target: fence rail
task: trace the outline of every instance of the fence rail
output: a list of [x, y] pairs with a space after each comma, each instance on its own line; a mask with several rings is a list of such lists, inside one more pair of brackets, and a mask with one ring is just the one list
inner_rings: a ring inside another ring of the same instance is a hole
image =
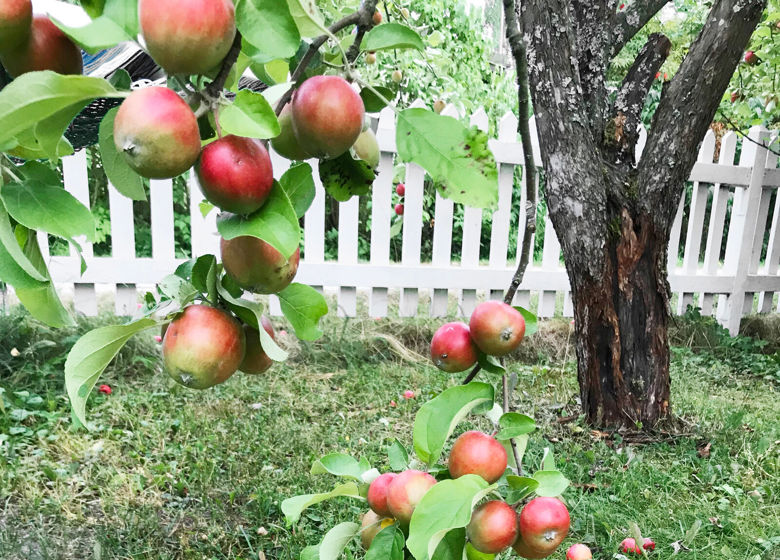
[[[339, 314], [356, 315], [359, 289], [368, 291], [368, 314], [381, 317], [390, 313], [389, 291], [399, 291], [398, 315], [407, 316], [419, 314], [422, 294], [430, 301], [426, 312], [434, 316], [446, 315], [451, 296], [457, 296], [459, 312], [467, 315], [476, 304], [478, 293], [497, 298], [509, 282], [516, 263], [509, 260], [510, 235], [518, 235], [517, 246], [522, 246], [523, 227], [516, 234], [509, 224], [525, 222], [525, 184], [516, 184], [515, 168], [523, 165], [523, 152], [516, 133], [517, 118], [509, 113], [498, 122], [497, 137], [489, 141], [499, 168], [499, 202], [490, 222], [489, 260], [480, 261], [483, 210], [464, 208], [459, 262], [452, 262], [455, 203], [436, 194], [430, 262], [421, 260], [425, 171], [415, 164], [405, 164], [405, 196], [400, 263], [390, 260], [393, 179], [396, 156], [394, 114], [386, 109], [374, 122], [381, 151], [379, 173], [371, 195], [370, 260], [360, 263], [358, 256], [359, 227], [367, 237], [367, 223], [360, 223], [358, 198], [338, 204], [338, 258], [325, 259], [325, 193], [315, 171], [316, 197], [304, 220], [304, 253], [297, 280], [337, 291]], [[680, 202], [669, 245], [670, 283], [678, 314], [694, 303], [706, 314], [714, 314], [734, 334], [744, 313], [779, 311], [774, 297], [780, 290], [780, 171], [777, 167], [777, 156], [753, 142], [740, 140], [731, 131], [721, 139], [718, 160], [714, 161], [716, 138], [709, 130], [690, 178], [692, 186]], [[74, 306], [86, 314], [97, 313], [96, 285], [110, 285], [115, 291], [115, 308], [120, 314], [135, 311], [139, 287], [152, 285], [178, 265], [174, 250], [173, 182], [165, 180], [150, 182], [152, 258], [136, 258], [133, 204], [109, 185], [111, 256], [94, 256], [91, 244], [81, 239], [88, 270], [81, 276], [78, 256], [49, 256], [46, 234], [38, 237], [56, 283], [59, 287], [73, 286]], [[519, 305], [535, 304], [539, 316], [572, 315], [569, 283], [561, 258], [561, 248], [546, 215], [540, 260], [531, 264], [516, 298]], [[198, 205], [203, 199], [194, 177], [189, 178], [192, 256], [219, 252], [214, 211], [204, 218]], [[82, 151], [63, 160], [65, 187], [86, 205], [90, 199], [86, 153]], [[471, 124], [488, 131], [488, 117], [482, 108], [470, 117]], [[290, 162], [272, 153], [276, 176], [283, 174]], [[766, 129], [752, 128], [749, 136], [758, 143], [770, 140]], [[641, 153], [646, 136], [643, 132], [636, 152]], [[540, 166], [538, 143], [535, 139], [536, 166]], [[272, 298], [271, 311], [279, 312], [278, 302]], [[443, 114], [458, 116], [451, 105]]]

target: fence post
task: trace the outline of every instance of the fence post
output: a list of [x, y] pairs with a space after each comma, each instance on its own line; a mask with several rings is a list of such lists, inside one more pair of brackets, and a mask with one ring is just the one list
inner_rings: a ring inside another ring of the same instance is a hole
[[[492, 269], [505, 269], [507, 265], [509, 235], [510, 229], [515, 166], [511, 164], [499, 164], [498, 187], [499, 194], [498, 209], [493, 213], [490, 245], [489, 264]], [[510, 112], [500, 119], [498, 126], [498, 141], [507, 143], [517, 142], [517, 134], [518, 120], [516, 116]], [[503, 299], [504, 295], [503, 290], [491, 290], [490, 299]], [[480, 111], [485, 111], [481, 107]]]
[[[778, 276], [778, 261], [780, 261], [780, 187], [775, 190], [775, 203], [773, 213], [772, 224], [769, 225], [769, 237], [763, 273], [767, 276]], [[760, 293], [758, 303], [758, 313], [770, 313], [775, 292], [769, 291]], [[775, 169], [778, 161], [778, 154], [770, 152], [767, 156], [767, 169]], [[768, 204], [771, 198], [772, 190], [768, 189], [764, 192]], [[777, 134], [774, 134], [771, 140], [770, 145], [778, 139]], [[759, 248], [763, 247], [763, 241], [760, 235], [759, 242]], [[758, 257], [760, 260], [760, 249]]]
[[[753, 250], [758, 225], [754, 219], [747, 219], [758, 215], [762, 197], [763, 183], [766, 167], [767, 151], [764, 147], [755, 145], [750, 182], [742, 197], [742, 204], [734, 206], [732, 212], [736, 213], [736, 223], [741, 225], [734, 247], [738, 247], [734, 286], [729, 297], [729, 312], [726, 326], [733, 337], [739, 333], [740, 322], [744, 313], [752, 310], [753, 294], [746, 293], [747, 276], [751, 273], [755, 273], [754, 265]], [[748, 137], [758, 142], [763, 142], [768, 136], [768, 131], [762, 127], [751, 127]]]
[[[377, 138], [380, 148], [380, 161], [377, 177], [372, 188], [371, 231], [371, 239], [370, 262], [372, 266], [385, 266], [390, 264], [390, 254], [392, 207], [394, 156], [396, 150], [395, 133], [395, 113], [387, 106], [380, 114], [377, 130]], [[371, 290], [369, 302], [369, 313], [371, 317], [385, 317], [388, 313], [388, 287], [375, 287]]]

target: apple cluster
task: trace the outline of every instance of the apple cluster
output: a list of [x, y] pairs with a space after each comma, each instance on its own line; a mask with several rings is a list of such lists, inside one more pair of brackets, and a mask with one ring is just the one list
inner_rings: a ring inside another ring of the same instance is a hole
[[83, 70], [83, 63], [80, 49], [45, 15], [33, 15], [31, 0], [3, 0], [0, 4], [0, 61], [11, 77], [15, 78], [27, 72], [49, 70], [64, 74], [81, 74]]
[[514, 351], [520, 345], [525, 333], [525, 321], [522, 314], [515, 308], [503, 302], [490, 300], [479, 304], [472, 313], [468, 325], [462, 322], [452, 322], [445, 324], [438, 329], [432, 338], [430, 352], [433, 363], [441, 370], [452, 373], [465, 371], [477, 363], [480, 352], [494, 356], [504, 356]]
[[[569, 513], [564, 503], [555, 498], [537, 497], [529, 502], [518, 512], [517, 507], [500, 500], [490, 500], [476, 506], [466, 529], [467, 538], [474, 549], [485, 554], [497, 554], [511, 547], [520, 556], [526, 558], [544, 558], [552, 554], [567, 535], [570, 522]], [[370, 510], [363, 516], [361, 538], [363, 547], [367, 550], [380, 529], [397, 522], [404, 531], [408, 529], [415, 508], [425, 494], [438, 482], [431, 474], [418, 470], [411, 469], [398, 473], [383, 473], [369, 485], [367, 499]], [[457, 438], [452, 447], [448, 461], [449, 476], [454, 479], [467, 475], [477, 475], [492, 485], [501, 478], [507, 467], [507, 452], [501, 443], [490, 435], [476, 431], [467, 431]]]

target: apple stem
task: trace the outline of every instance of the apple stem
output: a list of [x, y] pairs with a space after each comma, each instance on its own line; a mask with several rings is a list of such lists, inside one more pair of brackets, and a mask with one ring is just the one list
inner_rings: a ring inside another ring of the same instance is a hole
[[217, 135], [220, 140], [223, 136], [221, 126], [219, 120], [219, 104], [216, 104], [213, 109], [216, 129]]

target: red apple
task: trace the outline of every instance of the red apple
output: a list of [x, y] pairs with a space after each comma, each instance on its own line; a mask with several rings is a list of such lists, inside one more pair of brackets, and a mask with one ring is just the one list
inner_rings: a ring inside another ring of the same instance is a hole
[[646, 536], [643, 540], [643, 547], [645, 550], [649, 550], [651, 551], [655, 549], [655, 543], [651, 538], [647, 537]]
[[49, 70], [62, 74], [81, 74], [83, 70], [81, 51], [47, 16], [37, 15], [33, 17], [29, 33], [20, 43], [6, 51], [0, 57], [0, 61], [12, 77], [17, 77], [27, 72]]
[[414, 510], [419, 502], [436, 481], [430, 474], [417, 470], [410, 469], [398, 474], [389, 484], [387, 490], [387, 506], [391, 514], [404, 526], [408, 525]]
[[273, 186], [273, 173], [271, 159], [266, 149], [259, 140], [229, 135], [215, 141], [204, 147], [195, 167], [201, 189], [206, 199], [223, 210], [239, 214], [250, 214], [262, 207], [269, 195]]
[[0, 4], [0, 53], [8, 52], [21, 44], [30, 35], [32, 20], [32, 5], [31, 0], [3, 0]]
[[620, 550], [625, 553], [632, 553], [641, 554], [641, 549], [637, 544], [634, 538], [629, 538], [624, 539], [620, 544]]
[[154, 86], [133, 91], [121, 105], [114, 121], [114, 141], [117, 149], [122, 153], [129, 166], [142, 176], [157, 179], [172, 178], [186, 171], [196, 162], [201, 150], [200, 136], [196, 117], [186, 102], [174, 91], [166, 87]]
[[362, 516], [361, 525], [361, 541], [362, 547], [367, 551], [376, 536], [381, 530], [388, 526], [393, 524], [394, 520], [390, 518], [383, 518], [375, 513], [374, 511], [369, 510]]
[[171, 322], [165, 334], [162, 348], [164, 365], [167, 372], [175, 381], [189, 388], [205, 389], [225, 381], [236, 371], [244, 358], [245, 342], [244, 333], [239, 322], [226, 312], [206, 305], [192, 305], [185, 308], [183, 313]]
[[378, 10], [374, 12], [372, 19], [374, 25], [380, 25], [383, 19], [382, 13]]
[[467, 431], [457, 438], [451, 450], [448, 463], [450, 475], [455, 479], [467, 474], [475, 474], [480, 476], [489, 483], [493, 483], [500, 479], [507, 467], [507, 454], [505, 448], [494, 438], [486, 434], [476, 431]]
[[[519, 526], [522, 545], [525, 551], [545, 555], [537, 557], [542, 558], [553, 553], [565, 538], [568, 532], [570, 524], [569, 512], [563, 502], [555, 498], [545, 497], [537, 497], [524, 506], [519, 515]], [[525, 556], [529, 558], [536, 558], [536, 556]]]
[[467, 536], [473, 547], [480, 552], [487, 554], [497, 554], [510, 546], [515, 542], [518, 532], [517, 515], [514, 509], [505, 502], [498, 500], [493, 500], [481, 505], [472, 513], [472, 517], [467, 529]]
[[739, 100], [741, 98], [741, 94], [737, 91], [733, 91], [730, 95], [730, 100], [732, 104]]
[[554, 553], [555, 549], [548, 551], [542, 551], [536, 550], [528, 546], [528, 544], [523, 540], [522, 535], [519, 534], [517, 539], [513, 546], [513, 549], [518, 556], [528, 559], [541, 559], [546, 558]]
[[367, 495], [367, 501], [370, 508], [377, 514], [383, 517], [391, 517], [392, 515], [388, 507], [387, 498], [388, 487], [393, 480], [397, 477], [396, 473], [389, 472], [383, 474], [378, 477], [370, 484]]
[[311, 155], [302, 149], [295, 135], [293, 128], [290, 104], [288, 102], [284, 107], [280, 113], [278, 120], [280, 125], [281, 131], [279, 135], [271, 140], [271, 144], [274, 150], [280, 155], [288, 159], [297, 161], [309, 159]]
[[268, 294], [277, 293], [285, 288], [291, 283], [297, 272], [300, 256], [299, 248], [287, 259], [270, 244], [258, 238], [250, 236], [240, 236], [229, 240], [222, 239], [220, 245], [222, 260], [226, 272], [244, 289], [259, 294]]
[[149, 55], [169, 74], [205, 74], [219, 66], [230, 49], [236, 33], [234, 3], [230, 0], [139, 0], [139, 11], [140, 27]]
[[396, 187], [395, 191], [398, 196], [403, 197], [405, 194], [405, 184], [403, 183], [399, 183]]
[[[248, 325], [243, 326], [246, 342], [246, 349], [245, 356], [239, 368], [240, 371], [249, 374], [259, 374], [268, 370], [273, 364], [273, 362], [263, 349], [260, 340], [258, 331]], [[261, 318], [261, 324], [264, 330], [275, 340], [275, 333], [272, 325], [269, 319], [264, 314]]]
[[593, 557], [590, 549], [586, 545], [578, 543], [571, 546], [568, 550], [566, 556], [566, 560], [591, 560]]
[[362, 131], [365, 112], [363, 101], [347, 81], [338, 76], [325, 76], [321, 75], [307, 79], [295, 92], [292, 99], [292, 120], [295, 134], [302, 148], [316, 158], [336, 158], [351, 148]]
[[451, 322], [443, 325], [437, 330], [432, 339], [430, 348], [431, 358], [435, 365], [441, 370], [452, 373], [461, 372], [471, 368], [478, 360], [477, 348], [471, 338], [468, 325], [461, 322]]
[[499, 301], [488, 301], [478, 305], [472, 313], [469, 324], [471, 336], [478, 348], [488, 355], [502, 356], [511, 352], [517, 348], [522, 340], [525, 332], [525, 322], [521, 313], [509, 305]]
[[752, 65], [758, 64], [759, 60], [759, 58], [757, 54], [753, 51], [750, 50], [745, 52], [744, 59], [745, 63]]
[[400, 203], [398, 204], [396, 204], [394, 208], [395, 213], [400, 216], [404, 214], [404, 205]]

